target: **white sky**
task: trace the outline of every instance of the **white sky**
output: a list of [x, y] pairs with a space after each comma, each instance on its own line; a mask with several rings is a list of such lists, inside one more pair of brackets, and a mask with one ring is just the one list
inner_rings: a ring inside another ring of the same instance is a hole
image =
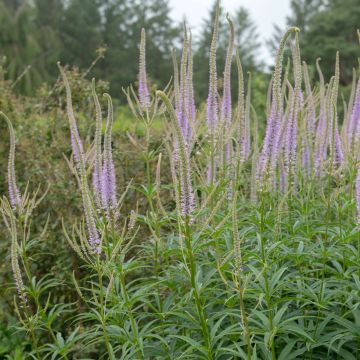
[[[256, 23], [259, 35], [259, 40], [263, 46], [258, 53], [260, 57], [267, 65], [272, 65], [274, 60], [270, 54], [268, 49], [265, 44], [266, 40], [270, 38], [273, 32], [273, 25], [276, 24], [284, 28], [285, 26], [285, 19], [290, 11], [290, 0], [222, 0], [221, 2], [225, 11], [230, 13], [242, 5], [249, 10], [252, 20]], [[185, 15], [187, 20], [196, 35], [203, 19], [208, 17], [209, 10], [214, 2], [214, 0], [169, 0], [172, 11], [172, 15], [175, 20], [182, 21]]]

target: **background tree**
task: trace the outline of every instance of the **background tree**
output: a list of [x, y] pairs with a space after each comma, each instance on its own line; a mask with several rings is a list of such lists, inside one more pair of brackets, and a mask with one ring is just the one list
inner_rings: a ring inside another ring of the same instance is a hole
[[[37, 66], [37, 61], [41, 53], [41, 48], [36, 38], [36, 28], [34, 24], [35, 13], [32, 7], [25, 3], [21, 4], [13, 13], [12, 8], [8, 8], [5, 3], [0, 2], [0, 55], [6, 57], [5, 65], [6, 71], [6, 78], [16, 83], [16, 89], [25, 92], [30, 93], [30, 91], [41, 83], [42, 79], [46, 77], [45, 71], [41, 67]], [[21, 75], [22, 81], [16, 81]], [[31, 71], [26, 70], [31, 66]]]
[[65, 63], [78, 66], [86, 69], [91, 63], [95, 57], [95, 52], [97, 48], [101, 46], [103, 42], [102, 33], [102, 21], [100, 11], [100, 0], [89, 0], [85, 1], [77, 0], [71, 0], [65, 10], [59, 26], [61, 41], [63, 45], [61, 56], [61, 61]]
[[[340, 56], [341, 83], [346, 86], [351, 82], [352, 76], [352, 68], [357, 66], [358, 48], [358, 40], [356, 32], [359, 26], [360, 8], [358, 0], [291, 0], [291, 13], [286, 20], [287, 27], [292, 26], [297, 26], [301, 29], [300, 38], [300, 45], [302, 57], [311, 67], [313, 76], [316, 77], [314, 66], [317, 58], [322, 57], [321, 65], [325, 76], [328, 81], [334, 72], [336, 51], [339, 50]], [[276, 26], [273, 37], [269, 42], [269, 46], [274, 51], [284, 30]]]
[[357, 60], [359, 55], [359, 49], [357, 31], [359, 27], [360, 11], [359, 0], [329, 0], [324, 9], [316, 14], [309, 23], [308, 28], [302, 39], [302, 57], [310, 64], [314, 64], [317, 57], [322, 57], [321, 65], [325, 76], [328, 80], [333, 74], [335, 61], [336, 51], [340, 51], [340, 61], [341, 83], [347, 86], [352, 80], [352, 68], [358, 66]]
[[40, 65], [47, 75], [47, 81], [57, 77], [58, 71], [56, 63], [61, 58], [64, 47], [61, 40], [61, 29], [64, 13], [64, 5], [62, 0], [35, 0], [35, 13], [36, 37], [37, 41], [41, 48], [41, 54], [39, 60]]
[[301, 37], [300, 41], [302, 41], [302, 38], [309, 28], [309, 26], [313, 17], [324, 8], [325, 0], [290, 0], [290, 9], [291, 13], [286, 18], [286, 28], [282, 28], [278, 25], [274, 25], [274, 33], [272, 37], [268, 42], [268, 45], [274, 56], [275, 54], [282, 36], [288, 27], [295, 26], [301, 29]]
[[110, 81], [112, 93], [116, 96], [120, 96], [122, 92], [121, 88], [129, 85], [137, 80], [139, 51], [138, 46], [140, 39], [141, 28], [145, 27], [147, 36], [147, 65], [150, 78], [159, 85], [164, 86], [170, 79], [172, 74], [171, 55], [171, 49], [178, 41], [180, 34], [180, 27], [176, 24], [174, 24], [170, 16], [170, 8], [166, 0], [140, 0], [131, 2], [124, 0], [115, 0], [108, 3], [105, 8], [104, 15], [104, 24], [103, 39], [108, 49], [106, 58], [101, 65], [106, 80]]

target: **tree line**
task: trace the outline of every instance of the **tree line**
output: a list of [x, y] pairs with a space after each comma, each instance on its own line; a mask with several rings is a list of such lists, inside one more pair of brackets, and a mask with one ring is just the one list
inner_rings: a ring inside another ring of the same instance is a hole
[[[167, 0], [32, 0], [0, 0], [0, 55], [6, 56], [4, 64], [8, 78], [14, 80], [23, 74], [30, 64], [31, 68], [16, 85], [22, 93], [31, 94], [41, 83], [54, 80], [58, 75], [56, 61], [86, 69], [98, 57], [102, 58], [91, 71], [91, 75], [110, 82], [111, 92], [115, 97], [121, 94], [121, 88], [136, 81], [138, 69], [138, 46], [142, 26], [147, 30], [147, 63], [152, 82], [164, 87], [170, 79], [172, 72], [171, 51], [173, 47], [180, 47], [182, 41], [183, 25], [174, 21], [170, 16], [171, 8]], [[255, 27], [246, 9], [240, 7], [233, 16], [237, 31], [237, 38], [243, 53], [245, 65], [254, 68], [256, 63], [255, 55], [257, 46], [257, 38], [249, 35]], [[197, 76], [207, 84], [207, 76], [208, 40], [211, 33], [212, 10], [204, 21], [200, 36], [194, 40], [194, 51], [197, 64]], [[226, 22], [224, 18], [221, 29], [220, 36], [223, 40], [220, 47], [224, 48], [219, 51], [219, 67], [224, 65], [227, 36]], [[201, 97], [205, 96], [206, 87], [198, 89]]]
[[[99, 60], [95, 67], [91, 69], [91, 75], [109, 82], [111, 92], [114, 97], [120, 97], [123, 88], [136, 81], [138, 69], [138, 46], [141, 28], [145, 28], [147, 32], [147, 59], [150, 79], [152, 83], [162, 87], [166, 85], [170, 79], [172, 71], [171, 49], [181, 46], [183, 30], [183, 24], [175, 22], [171, 17], [171, 4], [166, 0], [0, 0], [0, 48], [1, 64], [6, 72], [6, 78], [10, 81], [16, 81], [16, 90], [24, 94], [31, 95], [42, 83], [54, 81], [58, 75], [56, 61], [83, 69], [89, 68], [95, 59]], [[286, 22], [290, 27], [296, 25], [302, 29], [301, 38], [302, 57], [310, 66], [314, 64], [317, 57], [321, 57], [325, 75], [330, 77], [332, 73], [336, 50], [340, 50], [342, 75], [342, 84], [350, 84], [352, 75], [351, 67], [356, 67], [358, 52], [356, 29], [360, 26], [360, 0], [291, 0], [291, 11]], [[259, 57], [260, 40], [254, 20], [246, 9], [240, 6], [231, 16], [236, 30], [235, 36], [243, 66], [248, 71], [263, 71], [264, 67]], [[198, 86], [195, 90], [200, 99], [206, 98], [208, 79], [208, 56], [215, 2], [203, 21], [201, 28], [194, 40], [194, 76]], [[228, 30], [224, 10], [222, 9], [218, 55], [219, 75], [223, 72], [228, 35]], [[279, 35], [285, 30], [275, 27], [273, 36], [268, 45], [273, 48], [277, 47]]]

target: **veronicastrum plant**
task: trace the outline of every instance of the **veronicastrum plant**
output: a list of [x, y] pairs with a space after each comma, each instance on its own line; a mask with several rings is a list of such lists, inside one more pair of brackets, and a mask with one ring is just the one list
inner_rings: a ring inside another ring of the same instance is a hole
[[[258, 132], [256, 111], [251, 104], [251, 74], [245, 77], [234, 39], [234, 25], [228, 15], [229, 39], [222, 84], [219, 88], [216, 58], [220, 7], [215, 16], [209, 55], [209, 90], [204, 112], [194, 97], [192, 35], [185, 25], [181, 58], [173, 51], [174, 78], [164, 90], [152, 91], [146, 68], [146, 32], [141, 32], [138, 86], [124, 91], [135, 119], [143, 125], [144, 135], [127, 134], [131, 144], [137, 148], [146, 168], [143, 186], [121, 184], [125, 190], [120, 194], [112, 135], [114, 114], [111, 96], [104, 94], [107, 105], [106, 126], [94, 79], [92, 85], [95, 119], [94, 143], [85, 143], [78, 128], [67, 71], [58, 64], [65, 88], [72, 155], [67, 161], [81, 194], [83, 221], [75, 222], [65, 217], [63, 221], [63, 233], [78, 265], [64, 270], [72, 281], [66, 285], [44, 274], [32, 274], [31, 262], [35, 261], [40, 239], [31, 237], [32, 222], [36, 220], [36, 208], [47, 192], [31, 194], [18, 188], [15, 173], [15, 134], [11, 121], [3, 114], [10, 132], [10, 151], [8, 165], [9, 196], [1, 199], [1, 212], [9, 235], [11, 268], [17, 293], [14, 302], [19, 328], [31, 342], [26, 356], [36, 359], [249, 359], [358, 359], [360, 346], [360, 234], [358, 225], [360, 210], [359, 140], [360, 136], [360, 81], [355, 70], [351, 96], [345, 109], [344, 120], [340, 122], [338, 108], [341, 54], [335, 54], [334, 76], [326, 83], [317, 60], [318, 85], [311, 84], [307, 63], [302, 62], [299, 44], [299, 29], [290, 27], [281, 40], [267, 97], [267, 123], [263, 142]], [[136, 204], [128, 214], [123, 205], [129, 189], [139, 192], [147, 204], [142, 214]], [[73, 286], [76, 296], [74, 300], [55, 302], [54, 287]], [[161, 120], [164, 136], [154, 149], [152, 127]], [[238, 91], [235, 104], [231, 92], [232, 73], [237, 71]], [[284, 54], [290, 54], [285, 68]], [[45, 224], [42, 233], [50, 231]]]

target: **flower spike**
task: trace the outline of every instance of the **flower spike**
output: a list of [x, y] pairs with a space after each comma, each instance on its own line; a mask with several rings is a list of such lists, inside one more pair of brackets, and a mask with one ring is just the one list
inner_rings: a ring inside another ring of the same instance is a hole
[[138, 87], [139, 100], [141, 105], [144, 109], [148, 109], [150, 105], [150, 98], [148, 86], [147, 82], [146, 63], [146, 33], [144, 28], [142, 28], [141, 33], [140, 51], [139, 70], [139, 89]]
[[12, 124], [10, 120], [4, 113], [0, 111], [0, 115], [4, 118], [7, 123], [9, 129], [10, 137], [10, 149], [8, 159], [8, 189], [10, 204], [14, 210], [20, 207], [21, 203], [21, 198], [19, 190], [17, 186], [16, 180], [15, 169], [15, 150], [16, 146], [15, 137], [15, 133]]
[[96, 128], [94, 144], [95, 152], [94, 164], [93, 175], [93, 184], [95, 199], [96, 204], [99, 210], [101, 207], [101, 187], [102, 165], [101, 143], [102, 139], [102, 113], [99, 100], [96, 92], [95, 85], [95, 78], [92, 81], [92, 92], [95, 105], [96, 119]]

